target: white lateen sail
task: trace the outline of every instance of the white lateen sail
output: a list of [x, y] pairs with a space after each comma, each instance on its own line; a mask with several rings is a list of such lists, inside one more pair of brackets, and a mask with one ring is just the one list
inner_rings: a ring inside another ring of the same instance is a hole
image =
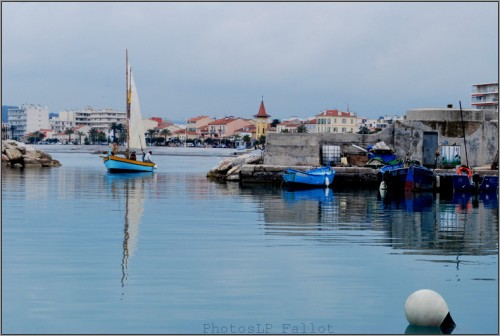
[[130, 67], [129, 66], [130, 90], [130, 117], [128, 121], [129, 123], [129, 142], [128, 147], [129, 149], [142, 150], [146, 148], [146, 145], [141, 113], [140, 110], [139, 100], [137, 90]]

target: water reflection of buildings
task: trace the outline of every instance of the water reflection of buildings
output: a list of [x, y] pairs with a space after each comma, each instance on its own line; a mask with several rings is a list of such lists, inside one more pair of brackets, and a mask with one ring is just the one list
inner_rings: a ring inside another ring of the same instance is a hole
[[269, 189], [267, 193], [260, 190], [253, 193], [261, 202], [263, 208], [266, 234], [271, 235], [302, 235], [325, 242], [329, 240], [336, 241], [342, 234], [342, 230], [369, 230], [382, 233], [374, 235], [372, 243], [403, 250], [417, 251], [422, 254], [456, 255], [459, 250], [461, 254], [479, 255], [496, 254], [498, 250], [498, 200], [496, 195], [490, 195], [488, 199], [483, 198], [462, 200], [440, 199], [439, 194], [423, 193], [400, 195], [396, 197], [381, 199], [376, 190], [345, 192], [336, 192], [331, 190], [327, 193], [321, 189], [310, 191], [289, 191], [278, 189]]

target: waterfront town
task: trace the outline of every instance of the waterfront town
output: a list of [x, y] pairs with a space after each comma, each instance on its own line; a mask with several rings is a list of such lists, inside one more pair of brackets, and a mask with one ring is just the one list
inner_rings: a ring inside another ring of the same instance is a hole
[[[266, 110], [263, 98], [253, 116], [226, 116], [219, 118], [206, 115], [193, 116], [187, 119], [185, 124], [172, 122], [160, 116], [143, 119], [143, 130], [149, 146], [236, 147], [238, 143], [248, 147], [265, 144], [268, 133], [295, 133], [374, 134], [382, 131], [397, 121], [403, 121], [405, 116], [396, 115], [392, 116], [385, 115], [375, 119], [370, 119], [348, 110], [328, 109], [306, 118], [291, 117], [283, 120], [273, 118], [272, 113]], [[12, 139], [32, 144], [72, 144], [76, 145], [107, 144], [112, 142], [123, 143], [126, 138], [125, 130], [126, 112], [108, 108], [99, 109], [92, 107], [50, 113], [47, 106], [28, 104], [18, 106], [2, 106], [2, 139]], [[470, 108], [474, 110], [493, 111], [498, 112], [498, 82], [472, 85]]]

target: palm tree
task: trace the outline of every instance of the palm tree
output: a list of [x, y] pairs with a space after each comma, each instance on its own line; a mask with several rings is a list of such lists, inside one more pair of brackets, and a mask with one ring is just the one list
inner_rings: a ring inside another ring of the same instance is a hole
[[82, 145], [82, 139], [81, 141], [82, 137], [86, 134], [84, 132], [78, 131], [77, 130], [76, 134], [79, 138], [79, 145]]
[[69, 128], [67, 128], [64, 132], [64, 134], [68, 135], [68, 144], [71, 143], [71, 134], [74, 134], [74, 130], [73, 130]]
[[167, 137], [171, 135], [171, 131], [169, 129], [165, 128], [161, 130], [160, 134], [164, 136], [164, 145], [166, 145], [166, 143]]
[[89, 132], [89, 136], [91, 144], [94, 144], [98, 137], [98, 135], [99, 131], [95, 128], [91, 128]]
[[116, 142], [117, 140], [116, 136], [116, 132], [118, 129], [118, 123], [114, 122], [110, 124], [109, 131], [110, 129], [113, 133], [113, 142]]
[[154, 129], [149, 129], [147, 132], [148, 135], [149, 133], [150, 145], [151, 147], [152, 143], [153, 136], [156, 132], [156, 130]]

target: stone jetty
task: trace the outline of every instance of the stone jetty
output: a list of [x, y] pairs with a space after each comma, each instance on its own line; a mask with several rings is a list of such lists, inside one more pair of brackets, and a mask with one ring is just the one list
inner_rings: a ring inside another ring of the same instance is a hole
[[[306, 171], [317, 167], [313, 166], [297, 165], [298, 166], [281, 165], [273, 165], [263, 164], [262, 153], [249, 153], [233, 158], [226, 158], [216, 167], [212, 169], [207, 173], [207, 177], [221, 181], [235, 181], [243, 183], [259, 183], [282, 184], [282, 174], [285, 169], [290, 168], [302, 171]], [[380, 177], [376, 169], [365, 167], [335, 167], [336, 175], [334, 181], [334, 185], [348, 185], [379, 186], [380, 182]]]
[[54, 160], [51, 155], [33, 147], [13, 140], [4, 140], [2, 143], [2, 166], [5, 166], [15, 168], [47, 167], [57, 167], [62, 165], [58, 160]]

